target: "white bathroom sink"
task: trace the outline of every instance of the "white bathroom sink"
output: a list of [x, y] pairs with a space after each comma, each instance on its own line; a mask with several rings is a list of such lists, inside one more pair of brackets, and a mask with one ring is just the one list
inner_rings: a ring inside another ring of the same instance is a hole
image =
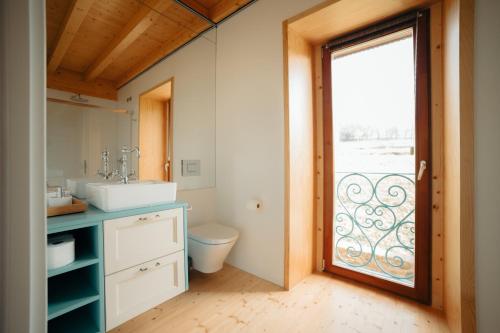
[[97, 177], [77, 178], [72, 178], [66, 179], [66, 188], [70, 191], [71, 195], [72, 195], [80, 199], [86, 199], [87, 195], [86, 194], [86, 185], [89, 183], [108, 182], [112, 182], [111, 180], [107, 181], [100, 177], [95, 176]]
[[86, 192], [88, 202], [100, 209], [106, 212], [145, 207], [155, 205], [172, 202], [176, 201], [176, 196], [177, 184], [172, 182], [152, 181], [132, 181], [127, 184], [119, 183], [92, 183], [86, 184]]

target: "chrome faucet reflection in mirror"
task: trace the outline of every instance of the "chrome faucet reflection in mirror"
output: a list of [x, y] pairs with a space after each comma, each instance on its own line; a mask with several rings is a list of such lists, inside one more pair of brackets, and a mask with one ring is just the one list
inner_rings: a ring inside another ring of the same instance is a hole
[[109, 158], [110, 158], [110, 154], [106, 147], [105, 149], [101, 154], [101, 162], [102, 170], [98, 170], [97, 174], [106, 180], [112, 179], [113, 178], [117, 175], [117, 171], [112, 171], [112, 169]]
[[121, 149], [122, 157], [120, 161], [121, 163], [121, 173], [119, 174], [121, 182], [125, 184], [127, 184], [132, 176], [134, 180], [136, 175], [135, 169], [134, 171], [133, 168], [129, 174], [128, 170], [128, 158], [127, 154], [129, 154], [135, 152], [138, 159], [139, 157], [140, 159], [140, 152], [139, 147], [135, 146], [136, 147], [129, 147], [124, 145]]
[[140, 151], [137, 146], [133, 147], [129, 147], [125, 145], [121, 149], [122, 156], [120, 160], [121, 164], [121, 169], [112, 171], [110, 160], [110, 153], [106, 148], [101, 154], [102, 170], [98, 170], [97, 174], [106, 180], [112, 179], [119, 175], [121, 183], [128, 184], [130, 179], [135, 179], [136, 173], [132, 168], [131, 172], [128, 171], [128, 154], [132, 153], [136, 153], [137, 158], [140, 158]]

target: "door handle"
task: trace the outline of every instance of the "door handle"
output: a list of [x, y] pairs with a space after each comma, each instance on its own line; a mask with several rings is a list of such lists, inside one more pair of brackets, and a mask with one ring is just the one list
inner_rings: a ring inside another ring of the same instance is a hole
[[425, 160], [421, 160], [420, 163], [417, 179], [419, 181], [421, 180], [427, 167], [427, 164]]

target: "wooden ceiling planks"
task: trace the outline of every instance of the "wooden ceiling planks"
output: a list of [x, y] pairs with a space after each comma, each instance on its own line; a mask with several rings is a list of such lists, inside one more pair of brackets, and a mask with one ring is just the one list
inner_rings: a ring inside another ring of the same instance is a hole
[[66, 15], [58, 31], [53, 51], [50, 56], [47, 68], [49, 72], [54, 72], [59, 66], [68, 49], [72, 43], [81, 25], [94, 1], [95, 0], [73, 0], [67, 11]]
[[[165, 56], [165, 47], [174, 47], [176, 48], [180, 46], [175, 39], [179, 39], [178, 35], [188, 32], [196, 35], [208, 27], [208, 25], [205, 21], [190, 13], [183, 13], [184, 9], [176, 5], [172, 5], [172, 7], [166, 9], [162, 12], [162, 17], [158, 20], [127, 49], [122, 56], [118, 59], [103, 72], [102, 77], [116, 81], [118, 87], [127, 82], [130, 77], [134, 76], [160, 59]], [[124, 73], [124, 68], [129, 68], [130, 72]], [[185, 42], [186, 38], [190, 38], [184, 36], [181, 40]]]
[[[122, 73], [119, 77], [113, 78], [116, 82], [117, 86], [120, 87], [124, 85], [139, 74], [190, 40], [211, 26], [205, 20], [189, 12], [181, 6], [175, 5], [174, 7], [162, 13], [163, 20], [159, 24], [152, 27], [136, 43], [143, 41], [149, 36], [156, 36], [163, 35], [167, 37], [167, 40], [163, 42], [160, 46], [150, 49], [150, 52], [143, 52], [141, 61], [136, 62], [134, 61], [126, 62], [124, 67], [128, 64], [128, 70]], [[135, 46], [130, 49], [142, 50]]]
[[96, 60], [99, 56], [120, 32], [127, 23], [142, 6], [135, 0], [124, 1], [120, 0], [107, 0], [105, 1], [97, 0], [91, 8], [69, 50], [61, 65], [63, 68], [82, 73], [86, 71], [92, 62]]
[[197, 11], [199, 13], [208, 18], [210, 14], [209, 12], [210, 6], [207, 6], [206, 2], [204, 2], [197, 0], [182, 0], [184, 3], [185, 4]]
[[76, 94], [80, 94], [92, 96], [106, 99], [115, 100], [117, 99], [117, 91], [114, 82], [99, 78], [91, 82], [84, 81], [81, 73], [76, 72], [64, 69], [65, 68], [60, 68], [53, 73], [48, 73], [47, 78], [47, 84], [48, 88], [71, 92]]
[[235, 12], [240, 8], [246, 5], [252, 1], [249, 0], [222, 0], [215, 2], [217, 3], [210, 8], [210, 17], [213, 21], [218, 23], [228, 16]]
[[85, 80], [87, 81], [95, 79], [99, 75], [128, 48], [134, 41], [159, 19], [161, 18], [161, 15], [156, 11], [153, 8], [159, 4], [160, 0], [152, 0], [151, 3], [152, 8], [146, 6], [142, 6], [127, 23], [125, 26], [94, 62], [90, 65], [85, 74]]
[[209, 9], [216, 5], [220, 0], [191, 0], [197, 2], [201, 5], [208, 9]]
[[53, 52], [59, 31], [65, 17], [72, 2], [65, 0], [52, 0], [49, 2], [47, 2], [46, 11], [46, 24], [47, 34], [46, 38], [47, 44], [47, 54], [51, 55]]
[[[116, 90], [211, 26], [208, 21], [185, 8], [173, 0], [46, 0], [47, 24], [47, 45], [48, 55], [55, 59], [50, 63], [47, 81], [47, 87], [116, 100]], [[186, 4], [206, 17], [219, 22], [252, 0], [181, 0]], [[61, 38], [65, 31], [69, 32], [63, 44], [59, 46]]]
[[169, 43], [164, 44], [161, 48], [157, 49], [152, 52], [148, 54], [139, 62], [133, 66], [128, 70], [120, 77], [116, 81], [117, 87], [121, 87], [127, 83], [135, 77], [166, 56], [174, 51], [188, 41], [192, 39], [198, 35], [190, 30], [183, 29], [178, 31], [177, 35], [173, 36]]

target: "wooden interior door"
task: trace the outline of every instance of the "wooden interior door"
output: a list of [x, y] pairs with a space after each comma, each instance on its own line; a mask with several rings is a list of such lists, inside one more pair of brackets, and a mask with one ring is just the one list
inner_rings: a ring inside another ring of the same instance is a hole
[[431, 170], [429, 86], [428, 11], [420, 11], [403, 15], [331, 41], [323, 46], [324, 140], [324, 201], [324, 258], [326, 271], [388, 290], [430, 304], [430, 290]]
[[167, 102], [145, 96], [141, 96], [140, 101], [139, 124], [139, 144], [141, 155], [139, 162], [139, 178], [142, 180], [160, 180], [169, 181], [169, 175], [167, 153], [168, 143], [167, 145], [168, 132], [168, 100]]

